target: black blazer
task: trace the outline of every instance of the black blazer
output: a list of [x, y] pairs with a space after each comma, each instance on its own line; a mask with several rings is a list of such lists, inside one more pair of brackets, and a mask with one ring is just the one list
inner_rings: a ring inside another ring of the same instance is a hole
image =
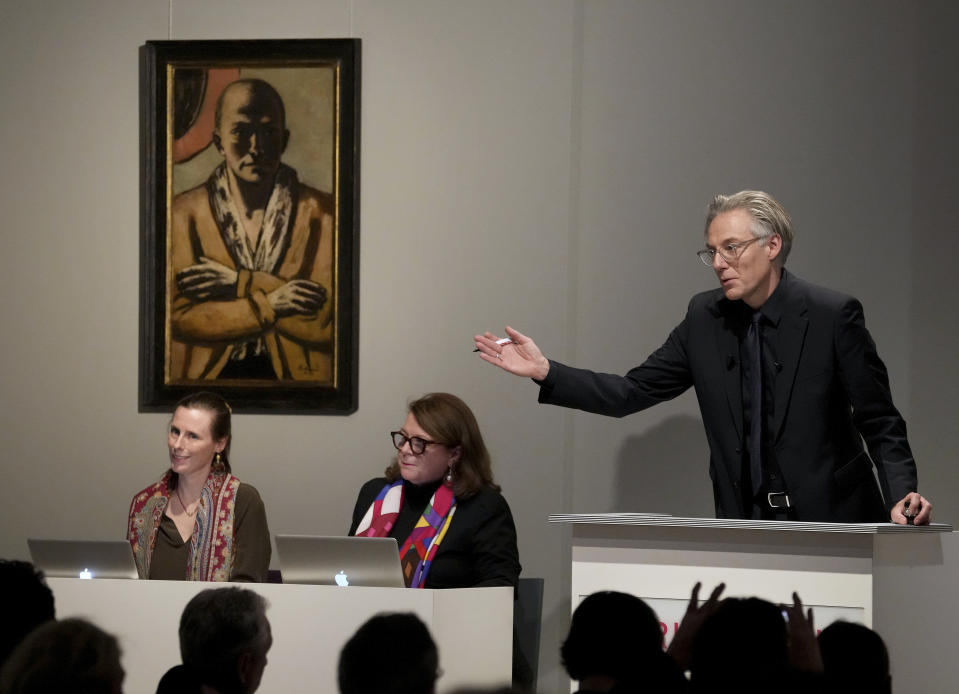
[[[515, 524], [507, 500], [497, 491], [485, 487], [466, 500], [458, 500], [454, 516], [426, 577], [424, 588], [454, 588], [517, 585], [521, 569], [518, 554]], [[401, 548], [414, 524], [419, 518], [432, 491], [422, 501], [422, 505], [410, 505], [410, 494], [404, 494], [403, 506], [396, 524], [388, 535], [396, 538]], [[358, 494], [349, 534], [354, 535], [357, 527], [378, 494], [388, 482], [385, 478], [376, 478], [365, 483]]]
[[[783, 270], [781, 280], [763, 310], [771, 327], [763, 331], [775, 354], [773, 422], [768, 451], [781, 470], [799, 521], [888, 522], [890, 507], [918, 486], [916, 468], [906, 436], [906, 424], [892, 402], [887, 371], [865, 326], [862, 307], [856, 298], [810, 284]], [[717, 517], [748, 518], [751, 509], [744, 509], [740, 486], [743, 455], [743, 416], [739, 354], [743, 303], [726, 299], [721, 288], [693, 296], [684, 319], [672, 332], [666, 342], [643, 363], [623, 376], [596, 373], [551, 362], [548, 376], [541, 384], [539, 401], [617, 417], [626, 415], [675, 397], [691, 386], [696, 390], [710, 451], [710, 467]]]

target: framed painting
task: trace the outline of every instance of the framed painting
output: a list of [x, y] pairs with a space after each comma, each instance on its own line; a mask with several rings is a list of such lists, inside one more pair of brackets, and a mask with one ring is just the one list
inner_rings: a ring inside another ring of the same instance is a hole
[[358, 343], [358, 257], [360, 41], [355, 39], [307, 39], [299, 40], [149, 41], [140, 48], [141, 178], [141, 259], [139, 411], [166, 411], [185, 394], [202, 389], [221, 393], [236, 412], [349, 414], [357, 409]]

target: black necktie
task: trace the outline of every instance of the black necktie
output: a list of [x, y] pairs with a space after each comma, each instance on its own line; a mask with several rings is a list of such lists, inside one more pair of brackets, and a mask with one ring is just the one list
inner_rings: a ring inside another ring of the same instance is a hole
[[757, 310], [752, 315], [745, 342], [745, 362], [744, 366], [747, 370], [747, 387], [746, 392], [748, 396], [745, 412], [749, 422], [748, 439], [748, 449], [752, 490], [754, 497], [762, 486], [762, 435], [763, 415], [762, 398], [763, 388], [761, 312]]

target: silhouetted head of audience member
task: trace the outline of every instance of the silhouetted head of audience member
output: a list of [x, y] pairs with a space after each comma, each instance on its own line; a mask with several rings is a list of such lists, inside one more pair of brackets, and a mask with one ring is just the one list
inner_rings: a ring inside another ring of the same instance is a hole
[[197, 594], [185, 607], [180, 621], [179, 632], [181, 659], [199, 678], [202, 684], [215, 688], [219, 694], [250, 694], [258, 688], [267, 662], [267, 655], [273, 640], [269, 621], [266, 616], [267, 601], [255, 591], [235, 587], [206, 589]]
[[199, 675], [188, 666], [181, 664], [169, 668], [159, 682], [155, 694], [205, 694]]
[[658, 618], [651, 608], [638, 597], [620, 592], [604, 591], [588, 595], [574, 611], [568, 635], [561, 647], [562, 662], [569, 676], [580, 683], [581, 690], [608, 691], [615, 686], [629, 690], [633, 684], [641, 682], [660, 691], [671, 691], [667, 683], [683, 676], [663, 652], [663, 631]]
[[0, 668], [17, 645], [36, 627], [55, 618], [54, 599], [52, 592], [44, 581], [43, 573], [37, 569], [29, 562], [0, 559], [0, 584], [4, 589], [7, 598], [0, 630]]
[[826, 679], [834, 691], [855, 692], [866, 694], [889, 694], [892, 689], [888, 650], [878, 633], [861, 624], [842, 621], [837, 621], [823, 629], [818, 638]]
[[752, 692], [758, 687], [768, 689], [772, 683], [780, 682], [788, 669], [788, 635], [786, 621], [779, 606], [758, 598], [727, 598], [721, 602], [715, 612], [704, 621], [693, 643], [691, 666], [691, 687], [693, 692], [732, 691]]
[[116, 638], [81, 618], [46, 622], [31, 632], [10, 655], [0, 674], [0, 693], [5, 694], [122, 694], [122, 685], [125, 673], [120, 663], [120, 651]]
[[341, 649], [338, 666], [338, 683], [341, 694], [433, 694], [439, 673], [438, 650], [425, 624], [413, 613], [385, 613], [374, 616], [365, 622]]

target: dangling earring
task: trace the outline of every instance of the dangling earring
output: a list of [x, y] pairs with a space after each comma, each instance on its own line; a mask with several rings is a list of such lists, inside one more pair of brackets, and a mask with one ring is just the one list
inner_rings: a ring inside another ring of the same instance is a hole
[[453, 480], [452, 467], [451, 463], [448, 468], [448, 472], [444, 480], [446, 485], [448, 486], [452, 485]]
[[225, 470], [225, 466], [222, 460], [221, 452], [216, 452], [214, 462], [214, 470], [218, 472]]

